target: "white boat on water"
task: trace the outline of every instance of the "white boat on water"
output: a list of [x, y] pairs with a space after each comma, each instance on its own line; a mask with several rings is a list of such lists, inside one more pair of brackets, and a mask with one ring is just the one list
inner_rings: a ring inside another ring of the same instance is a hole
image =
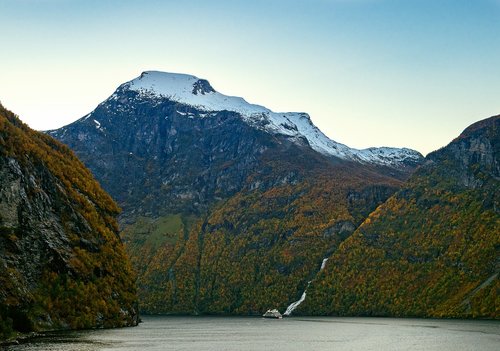
[[283, 317], [281, 313], [276, 309], [271, 309], [273, 310], [267, 310], [263, 315], [264, 318], [269, 318], [282, 319]]

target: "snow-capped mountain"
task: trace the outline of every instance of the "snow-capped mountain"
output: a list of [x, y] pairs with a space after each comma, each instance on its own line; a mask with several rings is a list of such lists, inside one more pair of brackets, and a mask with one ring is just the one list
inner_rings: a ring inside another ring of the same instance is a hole
[[[48, 133], [69, 146], [123, 209], [119, 220], [130, 257], [139, 275], [139, 293], [143, 310], [153, 313], [255, 313], [275, 303], [285, 306], [298, 299], [311, 276], [318, 271], [320, 263], [377, 207], [396, 191], [420, 162], [420, 154], [409, 150], [379, 148], [381, 149], [356, 150], [328, 139], [304, 113], [275, 113], [264, 107], [248, 103], [242, 98], [226, 96], [215, 91], [207, 81], [193, 76], [146, 71], [139, 77], [123, 84], [91, 113], [69, 125]], [[274, 287], [269, 290], [269, 281], [277, 282]]]
[[[418, 152], [407, 148], [375, 147], [359, 150], [331, 140], [314, 125], [307, 113], [290, 112], [282, 113], [274, 112], [267, 108], [259, 105], [249, 103], [241, 97], [227, 96], [216, 91], [208, 81], [191, 75], [168, 73], [156, 71], [145, 71], [139, 77], [121, 85], [117, 90], [108, 100], [118, 100], [123, 92], [128, 90], [138, 92], [140, 97], [151, 99], [167, 99], [208, 112], [201, 117], [210, 118], [212, 112], [227, 110], [239, 113], [246, 122], [250, 125], [273, 134], [280, 134], [294, 139], [299, 143], [306, 139], [311, 148], [323, 154], [364, 163], [371, 163], [390, 166], [400, 166], [407, 163], [416, 164], [422, 160], [422, 155]], [[96, 127], [100, 126], [96, 119]], [[185, 113], [179, 110], [180, 115]], [[186, 113], [187, 118], [192, 117]], [[89, 115], [83, 118], [90, 118]]]
[[[156, 200], [141, 210], [154, 213], [164, 206], [192, 206], [199, 208], [209, 204], [218, 192], [227, 192], [226, 196], [243, 187], [256, 188], [263, 183], [246, 184], [247, 177], [268, 161], [263, 159], [283, 160], [293, 148], [295, 167], [304, 167], [306, 157], [307, 163], [316, 162], [314, 169], [324, 163], [337, 163], [343, 159], [345, 164], [354, 169], [351, 174], [365, 171], [372, 172], [400, 180], [404, 179], [424, 160], [419, 153], [410, 149], [382, 148], [354, 149], [329, 139], [312, 122], [308, 114], [295, 112], [277, 113], [262, 106], [249, 103], [240, 97], [227, 96], [217, 92], [208, 81], [191, 75], [146, 71], [136, 78], [120, 85], [111, 96], [98, 105], [95, 110], [71, 124], [48, 133], [71, 147], [122, 207], [135, 208], [137, 198], [149, 197], [151, 189], [169, 188], [168, 196], [157, 197], [165, 201], [160, 207]], [[117, 172], [121, 173], [124, 167], [128, 170], [117, 179]], [[145, 187], [141, 180], [147, 181], [151, 188]], [[183, 202], [171, 202], [176, 198], [182, 198]], [[373, 179], [373, 174], [361, 177]]]
[[[372, 244], [384, 234], [371, 224], [379, 218], [380, 209], [401, 210], [410, 193], [408, 187], [384, 207], [384, 203], [403, 186], [404, 182], [423, 160], [418, 153], [407, 149], [375, 148], [356, 150], [328, 139], [304, 113], [275, 113], [264, 107], [248, 103], [244, 99], [220, 94], [205, 80], [193, 76], [146, 71], [139, 77], [123, 84], [91, 113], [69, 125], [48, 133], [69, 146], [123, 209], [119, 220], [128, 253], [137, 272], [141, 308], [145, 313], [210, 314], [260, 314], [272, 305], [282, 310], [301, 297], [312, 278], [323, 268], [322, 276], [331, 278], [335, 267], [350, 265], [350, 260], [333, 256], [337, 250], [359, 253], [361, 258], [394, 259], [397, 267], [403, 261], [404, 266], [443, 260], [427, 249], [421, 261], [411, 249], [406, 260], [401, 261], [399, 250], [395, 255], [384, 255], [393, 248], [380, 252], [378, 245], [372, 256], [350, 249], [365, 240]], [[463, 162], [464, 157], [459, 157], [460, 167], [454, 170], [447, 160], [438, 171], [443, 171], [444, 180], [431, 184], [457, 189], [456, 184], [447, 182], [448, 172], [468, 186], [479, 186], [486, 173]], [[312, 282], [305, 303], [299, 308], [309, 308], [311, 313], [331, 313], [331, 296], [340, 290], [332, 291], [330, 282], [321, 286], [327, 289], [321, 297], [316, 289], [319, 285]], [[410, 209], [437, 214], [435, 205], [440, 203], [435, 192], [421, 199], [430, 183], [425, 181]], [[480, 159], [491, 169], [491, 153], [483, 154], [489, 144], [484, 141], [468, 145], [482, 152]], [[387, 242], [398, 237], [391, 234], [400, 229], [407, 233], [406, 223], [388, 214], [388, 224], [394, 227]], [[441, 176], [430, 160], [415, 173], [431, 170], [431, 180]], [[445, 216], [458, 202], [445, 200], [442, 205]], [[477, 182], [467, 174], [469, 168], [482, 174]], [[428, 223], [426, 215], [423, 220], [412, 227], [417, 229]], [[493, 209], [494, 198], [480, 203]], [[418, 186], [413, 175], [409, 187]], [[352, 296], [352, 284], [344, 289]], [[421, 231], [417, 230], [416, 240], [420, 243]], [[408, 306], [415, 306], [410, 293]], [[392, 206], [401, 197], [402, 206]], [[353, 302], [348, 299], [346, 311]], [[351, 240], [353, 233], [362, 234]], [[468, 158], [477, 161], [477, 155]]]

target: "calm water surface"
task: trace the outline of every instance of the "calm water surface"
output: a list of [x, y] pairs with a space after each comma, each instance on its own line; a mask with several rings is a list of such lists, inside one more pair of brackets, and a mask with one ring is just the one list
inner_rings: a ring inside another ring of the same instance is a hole
[[44, 337], [33, 339], [28, 343], [6, 348], [10, 351], [26, 350], [76, 351], [135, 350], [206, 350], [211, 351], [234, 350], [382, 350], [437, 350], [441, 351], [478, 350], [500, 350], [500, 321], [435, 320], [376, 318], [293, 317], [280, 320], [275, 320], [247, 317], [151, 317], [145, 316], [140, 326], [132, 328], [90, 331], [51, 333]]

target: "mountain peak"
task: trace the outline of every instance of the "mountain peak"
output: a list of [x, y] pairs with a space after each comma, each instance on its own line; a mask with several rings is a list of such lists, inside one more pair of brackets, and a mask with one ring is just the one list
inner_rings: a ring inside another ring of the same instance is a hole
[[[275, 112], [263, 106], [250, 103], [240, 97], [224, 95], [216, 91], [207, 80], [188, 74], [171, 73], [156, 71], [145, 71], [138, 77], [121, 85], [118, 89], [107, 101], [127, 101], [127, 106], [135, 105], [137, 99], [156, 103], [162, 100], [167, 100], [190, 106], [205, 112], [230, 111], [238, 113], [245, 122], [253, 127], [264, 131], [270, 134], [285, 136], [300, 144], [306, 140], [310, 147], [321, 154], [363, 163], [369, 163], [395, 167], [400, 167], [408, 164], [417, 165], [423, 158], [421, 154], [413, 150], [392, 148], [372, 148], [360, 150], [354, 149], [330, 139], [315, 126], [308, 114], [299, 112]], [[133, 100], [123, 100], [123, 93], [134, 92]], [[204, 117], [212, 114], [202, 113]], [[94, 121], [99, 128], [99, 121]], [[91, 114], [82, 118], [87, 119]]]
[[496, 124], [500, 123], [500, 115], [496, 115], [491, 117], [490, 117], [474, 123], [466, 128], [455, 140], [457, 140], [467, 138], [478, 131], [489, 128], [493, 127]]
[[193, 75], [155, 71], [145, 71], [137, 78], [125, 84], [129, 89], [139, 91], [145, 91], [164, 96], [176, 96], [180, 98], [186, 95], [192, 94], [193, 95], [203, 95], [216, 92], [207, 80], [199, 78]]
[[[262, 106], [251, 104], [241, 97], [227, 96], [215, 91], [208, 81], [192, 75], [184, 74], [155, 71], [145, 71], [138, 77], [126, 83], [122, 84], [117, 92], [130, 90], [139, 93], [139, 96], [146, 98], [160, 99], [165, 98], [183, 104], [192, 106], [204, 111], [219, 111], [224, 110], [236, 112], [246, 117], [258, 114], [266, 113], [271, 111]], [[117, 99], [116, 92], [111, 98]]]

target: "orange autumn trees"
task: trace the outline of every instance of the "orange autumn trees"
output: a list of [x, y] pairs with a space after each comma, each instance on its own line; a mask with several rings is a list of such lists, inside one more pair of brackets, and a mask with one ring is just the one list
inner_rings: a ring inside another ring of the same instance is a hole
[[350, 315], [500, 318], [499, 276], [500, 238], [500, 169], [499, 165], [500, 145], [500, 117], [496, 116], [477, 123], [468, 128], [456, 139], [447, 146], [427, 156], [426, 161], [405, 186], [369, 216], [350, 238], [343, 242], [328, 262], [327, 266], [310, 287], [307, 301], [298, 309], [299, 313]]
[[91, 174], [67, 147], [46, 135], [32, 130], [25, 125], [11, 112], [0, 106], [0, 264], [0, 314], [2, 337], [7, 337], [12, 332], [64, 328], [81, 328], [132, 325], [137, 322], [137, 305], [134, 276], [118, 235], [118, 228], [115, 218], [119, 211], [118, 207], [107, 193], [102, 190]]

